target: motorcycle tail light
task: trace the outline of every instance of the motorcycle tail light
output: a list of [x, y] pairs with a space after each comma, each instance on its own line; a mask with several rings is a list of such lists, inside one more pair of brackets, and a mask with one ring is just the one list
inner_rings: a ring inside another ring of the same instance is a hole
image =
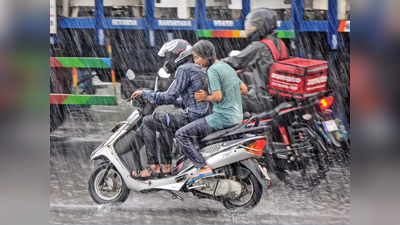
[[334, 98], [332, 97], [326, 97], [328, 98], [324, 98], [319, 101], [319, 105], [321, 110], [324, 110], [328, 108], [332, 105]]
[[262, 155], [263, 148], [265, 147], [267, 141], [265, 140], [257, 140], [257, 141], [252, 143], [247, 146], [249, 148], [245, 148], [246, 151], [254, 154], [261, 155]]

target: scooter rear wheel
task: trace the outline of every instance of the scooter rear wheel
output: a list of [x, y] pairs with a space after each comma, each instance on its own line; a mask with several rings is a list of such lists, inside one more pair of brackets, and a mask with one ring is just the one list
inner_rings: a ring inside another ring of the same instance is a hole
[[262, 186], [258, 181], [256, 177], [250, 172], [248, 176], [240, 181], [241, 184], [243, 189], [240, 197], [234, 199], [228, 198], [223, 199], [222, 202], [225, 207], [229, 209], [234, 208], [252, 208], [256, 206], [260, 201], [262, 196], [263, 191]]
[[112, 168], [109, 170], [103, 182], [101, 181], [107, 168], [107, 163], [102, 163], [95, 167], [91, 173], [89, 177], [88, 187], [89, 193], [92, 199], [98, 204], [116, 204], [120, 203], [125, 202], [129, 195], [130, 190], [126, 185], [122, 177], [118, 171]]

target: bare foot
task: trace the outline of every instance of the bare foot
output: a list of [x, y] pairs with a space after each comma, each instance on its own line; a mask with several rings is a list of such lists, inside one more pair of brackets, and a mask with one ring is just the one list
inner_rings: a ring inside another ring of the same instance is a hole
[[[202, 167], [195, 173], [198, 174], [206, 174], [213, 173], [212, 169], [207, 165]], [[196, 175], [192, 177], [191, 178], [190, 180], [195, 178], [199, 176], [197, 175]]]
[[[156, 173], [161, 173], [159, 165], [153, 164], [149, 166], [151, 167], [150, 168]], [[141, 177], [149, 177], [151, 176], [150, 172], [146, 169], [145, 169], [141, 171], [140, 172]], [[137, 175], [136, 171], [133, 171], [132, 174], [133, 176], [137, 176]]]

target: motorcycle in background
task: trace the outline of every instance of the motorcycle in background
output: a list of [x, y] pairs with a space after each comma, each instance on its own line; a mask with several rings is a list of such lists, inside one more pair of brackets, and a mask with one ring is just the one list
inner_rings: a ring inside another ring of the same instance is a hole
[[345, 130], [339, 129], [337, 121], [332, 118], [332, 111], [330, 108], [334, 100], [331, 91], [326, 91], [304, 100], [288, 101], [283, 101], [273, 110], [255, 115], [263, 120], [259, 123], [271, 125], [271, 133], [266, 134], [268, 137], [268, 143], [264, 151], [263, 157], [260, 159], [260, 163], [270, 168], [277, 176], [282, 181], [288, 184], [291, 188], [298, 189], [311, 189], [318, 185], [325, 178], [330, 166], [349, 166], [350, 158], [349, 136]]
[[[335, 119], [330, 108], [335, 99], [332, 91], [324, 91], [307, 98], [296, 98], [289, 94], [278, 95], [275, 91], [272, 91], [274, 97], [271, 103], [278, 107], [268, 112], [264, 112], [254, 116], [262, 118], [261, 123], [269, 124], [272, 128], [271, 132], [266, 134], [268, 137], [268, 143], [264, 151], [263, 157], [260, 159], [260, 163], [269, 167], [269, 169], [275, 172], [278, 178], [286, 183], [291, 187], [295, 189], [311, 189], [318, 185], [321, 180], [325, 179], [329, 166], [337, 165], [347, 167], [350, 162], [350, 151], [349, 136], [346, 130], [339, 120]], [[231, 51], [228, 56], [234, 56], [240, 53], [240, 51]], [[316, 68], [323, 73], [324, 65]]]

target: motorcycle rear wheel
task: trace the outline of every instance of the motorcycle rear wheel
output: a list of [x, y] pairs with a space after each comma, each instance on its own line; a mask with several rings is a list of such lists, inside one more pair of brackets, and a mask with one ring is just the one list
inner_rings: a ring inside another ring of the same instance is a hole
[[297, 170], [293, 170], [285, 159], [278, 159], [274, 153], [273, 157], [275, 162], [275, 173], [278, 178], [279, 179], [284, 182], [290, 187], [297, 190], [311, 190], [320, 184], [321, 180], [325, 179], [328, 168], [327, 162], [323, 151], [322, 146], [318, 146], [313, 152], [308, 152], [310, 157], [307, 159], [302, 157], [302, 161], [300, 164], [301, 168]]
[[112, 168], [110, 169], [102, 184], [100, 184], [102, 178], [105, 172], [107, 167], [107, 163], [102, 163], [95, 167], [91, 173], [89, 177], [88, 187], [89, 193], [94, 202], [100, 205], [105, 204], [119, 204], [125, 202], [129, 195], [130, 190], [124, 182], [120, 173]]

